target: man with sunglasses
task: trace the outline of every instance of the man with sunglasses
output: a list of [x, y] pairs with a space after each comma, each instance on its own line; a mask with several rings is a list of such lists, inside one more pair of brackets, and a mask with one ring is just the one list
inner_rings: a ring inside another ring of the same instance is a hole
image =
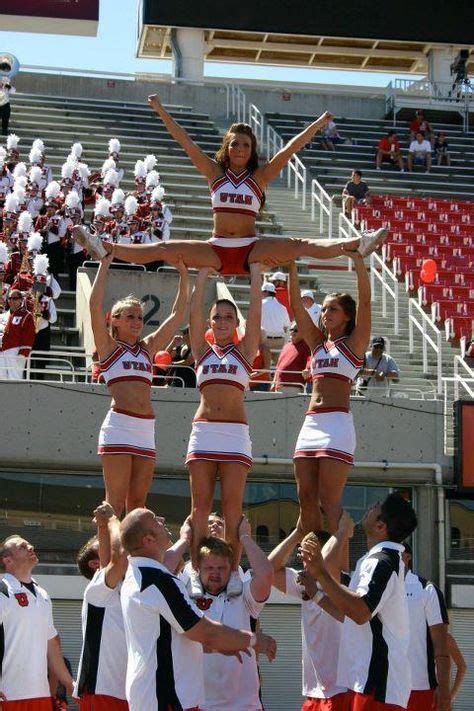
[[5, 324], [0, 351], [0, 379], [6, 379], [19, 380], [23, 379], [23, 374], [26, 358], [30, 353], [36, 334], [35, 323], [32, 313], [26, 309], [22, 293], [16, 289], [11, 289], [8, 298], [8, 304], [9, 310], [4, 314], [2, 319]]

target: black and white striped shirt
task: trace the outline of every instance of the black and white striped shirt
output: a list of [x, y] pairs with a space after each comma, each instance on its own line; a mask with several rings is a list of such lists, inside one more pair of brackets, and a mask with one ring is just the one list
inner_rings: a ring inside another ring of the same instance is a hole
[[200, 706], [204, 700], [203, 665], [202, 645], [188, 639], [184, 634], [200, 621], [202, 613], [190, 599], [183, 584], [157, 561], [145, 557], [131, 556], [121, 591], [121, 599], [128, 653], [126, 684], [126, 695], [131, 711], [179, 711]]
[[436, 688], [437, 684], [433, 646], [430, 631], [430, 627], [441, 624], [449, 624], [449, 620], [446, 605], [442, 592], [431, 582], [409, 571], [405, 579], [405, 585], [410, 624], [410, 642], [408, 656], [411, 669], [413, 690], [424, 690]]
[[373, 694], [377, 701], [406, 708], [411, 690], [411, 677], [407, 661], [409, 641], [409, 621], [404, 582], [404, 567], [400, 556], [404, 545], [389, 541], [383, 541], [374, 546], [358, 562], [349, 587], [354, 592], [358, 593], [365, 602], [371, 613], [371, 621], [359, 625], [346, 616], [344, 620], [339, 653], [337, 683], [362, 694]]

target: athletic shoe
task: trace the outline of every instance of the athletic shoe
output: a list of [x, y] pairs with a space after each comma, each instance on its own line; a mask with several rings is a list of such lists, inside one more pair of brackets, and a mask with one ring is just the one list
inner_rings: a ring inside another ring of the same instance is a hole
[[96, 235], [91, 234], [84, 226], [75, 226], [72, 231], [74, 239], [94, 258], [100, 261], [102, 259], [108, 254], [104, 247], [100, 238]]
[[240, 575], [238, 571], [233, 571], [229, 579], [226, 589], [226, 594], [227, 598], [235, 597], [240, 595], [243, 591], [243, 586], [242, 581]]
[[387, 228], [383, 227], [376, 230], [370, 230], [362, 232], [359, 246], [357, 251], [364, 257], [368, 256], [373, 252], [380, 248], [388, 236], [389, 232]]

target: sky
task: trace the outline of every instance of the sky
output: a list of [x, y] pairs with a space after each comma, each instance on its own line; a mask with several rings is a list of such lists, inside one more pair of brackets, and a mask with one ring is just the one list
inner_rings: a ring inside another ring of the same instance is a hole
[[[100, 0], [100, 17], [97, 37], [82, 37], [59, 35], [0, 31], [0, 52], [10, 52], [17, 57], [21, 65], [31, 65], [54, 68], [89, 70], [108, 72], [143, 73], [154, 72], [162, 74], [171, 74], [171, 62], [167, 60], [136, 59], [137, 15], [137, 0]], [[347, 84], [385, 87], [396, 75], [378, 73], [309, 69], [289, 67], [261, 66], [209, 62], [205, 64], [205, 76], [222, 77], [240, 79], [262, 79], [280, 81], [331, 84]]]

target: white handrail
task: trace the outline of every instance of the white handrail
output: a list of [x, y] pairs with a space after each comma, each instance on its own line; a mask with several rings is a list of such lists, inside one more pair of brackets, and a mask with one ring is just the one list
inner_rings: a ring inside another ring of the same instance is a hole
[[[474, 381], [474, 372], [466, 362], [457, 354], [454, 359], [454, 377], [455, 381], [454, 385], [455, 399], [459, 399], [459, 385], [461, 385], [471, 398], [474, 398], [474, 390], [471, 390], [467, 384], [468, 381]], [[468, 377], [459, 373], [461, 365]]]
[[237, 122], [245, 122], [247, 117], [246, 104], [246, 95], [238, 84], [230, 84], [226, 85], [227, 97], [227, 118], [233, 117], [237, 119]]
[[295, 199], [298, 199], [299, 191], [299, 183], [301, 183], [302, 199], [302, 209], [306, 210], [307, 174], [307, 169], [297, 155], [295, 153], [288, 162], [287, 166], [288, 170], [287, 177], [288, 187], [291, 188], [292, 172], [294, 176], [294, 195]]
[[[441, 395], [443, 391], [442, 376], [442, 336], [441, 332], [419, 305], [415, 299], [411, 298], [409, 301], [409, 353], [414, 354], [414, 329], [416, 328], [422, 335], [423, 372], [428, 375], [428, 345], [432, 348], [436, 355], [437, 361], [436, 367], [437, 375], [437, 392]], [[433, 332], [434, 338], [429, 335], [427, 331], [429, 329]]]
[[332, 229], [334, 204], [332, 199], [317, 179], [312, 179], [310, 192], [311, 210], [311, 220], [315, 222], [316, 204], [319, 205], [320, 234], [324, 234], [324, 216], [326, 215], [328, 219], [328, 237], [332, 238]]
[[260, 147], [263, 147], [264, 135], [264, 117], [261, 111], [255, 104], [251, 103], [249, 106], [249, 123], [257, 139], [257, 142]]
[[396, 276], [379, 256], [374, 251], [370, 257], [371, 296], [372, 301], [376, 301], [375, 292], [376, 279], [381, 284], [382, 290], [382, 317], [387, 318], [387, 294], [392, 297], [394, 305], [394, 331], [395, 335], [399, 335], [399, 283]]

